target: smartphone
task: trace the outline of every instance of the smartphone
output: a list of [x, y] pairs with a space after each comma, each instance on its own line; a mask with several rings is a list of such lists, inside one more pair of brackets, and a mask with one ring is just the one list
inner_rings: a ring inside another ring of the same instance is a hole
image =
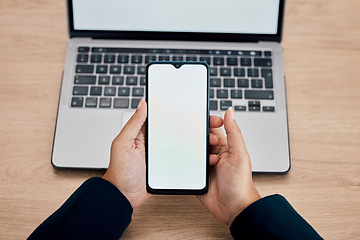
[[208, 151], [209, 117], [209, 66], [204, 62], [151, 62], [146, 69], [146, 95], [148, 116], [147, 118], [146, 149], [146, 176], [147, 192], [154, 194], [195, 194], [197, 195], [206, 193], [208, 189], [208, 172], [209, 156]]

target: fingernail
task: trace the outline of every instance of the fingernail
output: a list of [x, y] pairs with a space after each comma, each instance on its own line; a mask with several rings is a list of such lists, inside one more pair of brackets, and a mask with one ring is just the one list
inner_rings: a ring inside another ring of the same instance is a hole
[[139, 103], [137, 109], [140, 109], [143, 104], [145, 101], [145, 100], [146, 99], [142, 98]]
[[234, 116], [234, 112], [232, 107], [229, 107], [228, 109], [230, 116], [230, 118], [234, 120], [235, 119]]

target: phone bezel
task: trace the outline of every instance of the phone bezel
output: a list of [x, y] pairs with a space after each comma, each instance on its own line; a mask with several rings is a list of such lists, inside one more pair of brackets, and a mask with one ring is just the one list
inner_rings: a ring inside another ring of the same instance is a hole
[[[176, 68], [176, 64], [180, 64], [180, 68], [184, 65], [204, 65], [207, 70], [207, 101], [206, 99], [207, 104], [206, 109], [207, 109], [206, 114], [207, 114], [206, 119], [207, 119], [206, 124], [206, 183], [204, 189], [155, 189], [150, 187], [148, 183], [148, 143], [149, 145], [148, 138], [148, 120], [146, 119], [145, 149], [146, 169], [146, 187], [148, 192], [152, 194], [190, 195], [200, 195], [204, 194], [208, 191], [209, 177], [209, 116], [210, 112], [209, 107], [210, 86], [209, 77], [210, 79], [209, 72], [209, 67], [206, 62], [194, 61], [155, 61], [149, 63], [146, 67], [146, 94], [145, 98], [147, 103], [149, 103], [148, 92], [148, 86], [149, 82], [148, 75], [149, 68], [151, 65], [162, 64], [160, 65], [171, 64]], [[149, 111], [149, 104], [147, 104], [147, 111]]]

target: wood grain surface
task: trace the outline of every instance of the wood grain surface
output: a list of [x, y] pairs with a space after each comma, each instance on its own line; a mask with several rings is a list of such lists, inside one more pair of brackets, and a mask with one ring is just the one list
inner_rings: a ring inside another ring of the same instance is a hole
[[[301, 215], [326, 239], [359, 239], [360, 233], [360, 37], [360, 0], [287, 0], [286, 5], [283, 45], [286, 81], [292, 167], [288, 175], [254, 175], [254, 181], [262, 197], [276, 192], [284, 195]], [[0, 239], [24, 239], [47, 217], [60, 206], [83, 181], [93, 176], [102, 176], [103, 171], [78, 170], [54, 170], [50, 161], [62, 72], [64, 65], [66, 45], [68, 40], [66, 9], [65, 1], [51, 0], [0, 0]], [[134, 213], [132, 223], [123, 235], [123, 239], [231, 239], [228, 229], [208, 213], [194, 196], [155, 196]]]

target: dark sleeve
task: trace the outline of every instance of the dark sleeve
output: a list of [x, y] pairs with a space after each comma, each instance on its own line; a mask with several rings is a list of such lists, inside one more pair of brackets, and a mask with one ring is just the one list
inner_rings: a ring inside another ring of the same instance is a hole
[[301, 240], [312, 239], [310, 240], [323, 239], [294, 209], [285, 198], [280, 195], [272, 195], [267, 197], [266, 197], [259, 200], [249, 206], [236, 217], [230, 228], [231, 233], [234, 239], [275, 239], [279, 240], [284, 239]]
[[95, 177], [87, 180], [77, 189], [63, 205], [49, 217], [30, 235], [28, 239], [119, 239], [127, 227], [130, 223], [133, 210], [131, 205], [124, 195], [113, 185], [109, 182], [99, 177]]

